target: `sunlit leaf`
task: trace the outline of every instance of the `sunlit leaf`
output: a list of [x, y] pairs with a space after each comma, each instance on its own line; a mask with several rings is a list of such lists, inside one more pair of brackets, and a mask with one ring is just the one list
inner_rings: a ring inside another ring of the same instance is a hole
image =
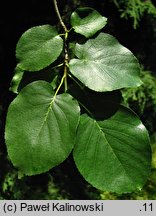
[[74, 12], [72, 13], [71, 18], [71, 24], [74, 29], [74, 31], [83, 35], [88, 38], [95, 34], [98, 30], [102, 29], [107, 23], [107, 18], [103, 17], [100, 13], [95, 10], [91, 8], [86, 7], [84, 8], [79, 8]]
[[63, 40], [58, 34], [56, 30], [53, 26], [47, 25], [41, 25], [43, 26], [39, 26], [33, 27], [25, 32], [18, 41], [16, 49], [16, 55], [18, 62], [18, 66], [22, 69], [28, 71], [38, 71], [48, 66], [56, 60], [61, 53], [63, 48]]
[[140, 74], [140, 68], [137, 60], [133, 54], [129, 50], [123, 46], [112, 36], [108, 34], [104, 33], [100, 33], [95, 39], [89, 39], [84, 45], [76, 44], [75, 51], [75, 55], [79, 58], [75, 59], [72, 59], [69, 63], [70, 70], [73, 75], [77, 78], [85, 85], [89, 88], [93, 90], [102, 92], [106, 91], [110, 91], [127, 87], [131, 87], [138, 86], [142, 83], [139, 76]]

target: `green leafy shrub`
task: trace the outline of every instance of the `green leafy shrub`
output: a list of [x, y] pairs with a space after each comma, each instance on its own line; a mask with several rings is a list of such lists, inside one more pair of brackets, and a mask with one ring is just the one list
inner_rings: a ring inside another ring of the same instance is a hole
[[141, 19], [144, 15], [144, 14], [148, 14], [154, 16], [152, 17], [156, 17], [156, 9], [155, 7], [150, 0], [126, 0], [128, 1], [122, 0], [113, 0], [116, 5], [121, 13], [121, 17], [126, 19], [131, 18], [133, 21], [133, 26], [135, 30], [138, 26]]
[[[140, 190], [147, 179], [150, 171], [151, 155], [150, 143], [148, 133], [146, 129], [136, 114], [131, 110], [120, 104], [121, 98], [120, 89], [128, 87], [136, 87], [141, 85], [140, 74], [140, 68], [137, 60], [133, 54], [126, 48], [121, 45], [114, 37], [106, 33], [98, 33], [107, 23], [107, 19], [91, 8], [80, 8], [71, 14], [71, 29], [68, 30], [59, 13], [56, 0], [54, 4], [61, 25], [65, 31], [59, 35], [56, 28], [49, 25], [36, 26], [26, 31], [18, 41], [16, 49], [17, 65], [12, 83], [12, 90], [19, 93], [9, 106], [6, 123], [5, 134], [5, 138], [8, 152], [10, 159], [19, 172], [19, 177], [26, 175], [31, 176], [46, 172], [63, 162], [73, 150], [73, 155], [76, 166], [84, 178], [91, 184], [98, 189], [122, 193]], [[68, 48], [71, 30], [88, 38], [83, 44], [76, 43], [73, 51], [74, 57], [70, 58]], [[49, 72], [53, 75], [50, 77], [32, 82], [25, 86], [21, 84], [25, 73], [33, 74], [34, 73], [41, 74], [42, 72], [46, 76]]]
[[147, 71], [141, 70], [141, 78], [143, 82], [143, 83], [140, 87], [136, 88], [131, 88], [123, 89], [122, 91], [123, 99], [123, 103], [133, 109], [137, 114], [143, 118], [146, 125], [146, 126], [150, 132], [150, 134], [153, 134], [155, 132], [156, 126], [155, 128], [156, 109], [156, 79], [154, 75], [152, 75], [150, 71]]
[[36, 180], [35, 178], [25, 177], [19, 180], [17, 174], [16, 170], [10, 168], [9, 172], [5, 175], [4, 180], [2, 183], [2, 187], [1, 191], [2, 191], [1, 199], [9, 199], [18, 200], [25, 199], [40, 200], [46, 199], [50, 200], [61, 199], [59, 200], [66, 199], [70, 199], [70, 195], [69, 197], [67, 193], [66, 194], [58, 188], [58, 187], [54, 182], [52, 177], [48, 172], [44, 177], [40, 175], [40, 181], [38, 181], [36, 177]]

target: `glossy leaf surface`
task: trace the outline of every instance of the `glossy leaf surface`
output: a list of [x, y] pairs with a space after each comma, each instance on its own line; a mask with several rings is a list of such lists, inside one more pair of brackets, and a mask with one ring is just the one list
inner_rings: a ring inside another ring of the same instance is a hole
[[56, 60], [61, 53], [63, 48], [63, 41], [61, 37], [58, 34], [56, 30], [53, 26], [47, 25], [43, 25], [41, 26], [33, 27], [25, 32], [18, 41], [16, 49], [16, 55], [18, 62], [18, 66], [24, 70], [29, 71], [38, 71], [48, 66]]
[[95, 187], [102, 190], [107, 191], [111, 191], [119, 193], [131, 192], [141, 188], [147, 179], [150, 169], [151, 156], [151, 152], [148, 135], [147, 131], [144, 126], [135, 114], [130, 110], [122, 106], [121, 108], [115, 115], [108, 119], [103, 121], [97, 121], [91, 118], [85, 114], [81, 116], [80, 123], [78, 129], [77, 137], [76, 141], [76, 145], [74, 149], [74, 159], [78, 168], [80, 172], [87, 181]]
[[87, 8], [88, 7], [84, 8], [80, 8], [76, 10], [76, 11], [72, 13], [71, 18], [71, 24], [74, 29], [74, 31], [83, 35], [88, 38], [94, 35], [97, 31], [101, 29], [105, 26], [107, 22], [107, 18], [106, 18], [102, 16], [95, 10], [91, 8]]
[[100, 33], [95, 39], [89, 39], [84, 45], [76, 44], [75, 50], [75, 54], [79, 59], [72, 59], [69, 64], [71, 73], [77, 78], [86, 86], [91, 89], [99, 92], [110, 91], [123, 88], [124, 87], [131, 87], [138, 86], [142, 83], [139, 77], [140, 69], [138, 62], [134, 55], [126, 48], [121, 45], [114, 37], [108, 34], [104, 33]]
[[78, 104], [69, 94], [65, 93], [54, 97], [52, 88], [50, 84], [44, 81], [37, 81], [30, 84], [23, 88], [19, 94], [14, 100], [9, 107], [7, 118], [6, 125], [5, 137], [9, 156], [14, 166], [22, 173], [28, 175], [33, 175], [45, 172], [55, 166], [59, 164], [67, 158], [71, 151], [74, 145], [75, 135], [78, 124], [79, 118], [79, 108]]

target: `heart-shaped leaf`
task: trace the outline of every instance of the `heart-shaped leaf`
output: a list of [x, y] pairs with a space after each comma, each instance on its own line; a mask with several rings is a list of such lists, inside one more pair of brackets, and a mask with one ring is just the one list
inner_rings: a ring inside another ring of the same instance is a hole
[[47, 25], [41, 25], [43, 26], [39, 26], [33, 27], [25, 32], [18, 41], [16, 49], [16, 56], [19, 63], [18, 62], [18, 67], [26, 71], [38, 71], [48, 66], [56, 60], [61, 53], [63, 48], [63, 41], [61, 37], [58, 34], [56, 30], [53, 26]]
[[85, 85], [89, 88], [93, 90], [102, 92], [106, 91], [110, 91], [123, 88], [124, 87], [133, 87], [138, 86], [142, 83], [139, 76], [140, 68], [137, 60], [133, 54], [126, 48], [121, 45], [114, 37], [108, 34], [104, 33], [100, 33], [95, 39], [89, 39], [84, 45], [76, 44], [75, 49], [75, 55], [80, 59], [72, 59], [69, 63], [70, 70], [72, 74], [76, 77]]
[[44, 81], [37, 81], [30, 84], [23, 88], [19, 94], [10, 105], [8, 111], [6, 123], [5, 137], [9, 156], [14, 166], [22, 173], [28, 175], [33, 175], [48, 171], [50, 169], [55, 166], [59, 164], [67, 158], [73, 148], [79, 119], [79, 114], [80, 112], [78, 104], [69, 94], [65, 93], [60, 95], [54, 96], [52, 88], [50, 84]]
[[122, 106], [119, 111], [115, 113], [115, 115], [108, 119], [103, 121], [97, 121], [84, 114], [81, 116], [77, 134], [76, 145], [74, 149], [74, 158], [76, 165], [83, 176], [87, 181], [95, 187], [102, 190], [107, 191], [111, 191], [119, 193], [131, 192], [141, 188], [147, 179], [150, 170], [151, 158], [151, 152], [148, 134], [144, 126], [135, 114], [130, 110]]
[[104, 17], [99, 13], [95, 10], [91, 8], [86, 7], [84, 8], [79, 8], [74, 12], [72, 13], [71, 18], [71, 24], [74, 29], [74, 31], [83, 35], [88, 38], [92, 36], [99, 30], [103, 28], [107, 23], [107, 18]]

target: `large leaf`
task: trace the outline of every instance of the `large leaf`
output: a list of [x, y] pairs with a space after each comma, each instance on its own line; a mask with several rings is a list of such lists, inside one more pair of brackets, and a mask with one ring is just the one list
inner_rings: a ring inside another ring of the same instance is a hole
[[16, 51], [16, 56], [19, 63], [18, 66], [24, 70], [29, 71], [38, 71], [46, 67], [55, 61], [58, 57], [62, 51], [63, 47], [63, 41], [61, 37], [58, 34], [55, 28], [49, 25], [44, 25], [42, 26], [32, 27], [32, 28], [28, 30], [22, 35], [17, 44]]
[[76, 144], [74, 151], [74, 159], [78, 168], [80, 172], [87, 181], [97, 188], [103, 190], [107, 191], [111, 191], [121, 193], [134, 191], [141, 188], [147, 179], [150, 169], [151, 156], [151, 152], [148, 134], [144, 126], [135, 114], [130, 110], [124, 107], [120, 107], [122, 108], [113, 116], [110, 119], [102, 121], [97, 121], [84, 114], [81, 117], [77, 135]]
[[37, 174], [48, 171], [51, 168], [59, 164], [67, 158], [71, 151], [74, 145], [75, 134], [78, 125], [79, 117], [79, 108], [78, 104], [69, 94], [65, 93], [54, 97], [52, 88], [50, 84], [44, 81], [37, 81], [30, 84], [23, 88], [19, 94], [11, 104], [8, 111], [6, 124], [5, 137], [9, 156], [11, 160], [15, 167], [19, 169], [20, 173], [28, 175], [32, 175]]
[[124, 87], [131, 87], [138, 86], [142, 83], [139, 77], [140, 69], [138, 62], [134, 55], [126, 48], [121, 45], [114, 37], [108, 34], [104, 33], [100, 33], [95, 39], [90, 39], [84, 45], [76, 44], [75, 51], [75, 55], [80, 59], [72, 59], [69, 64], [71, 73], [81, 81], [85, 85], [89, 88], [93, 90], [102, 92], [105, 91], [110, 91], [123, 88]]
[[84, 8], [79, 8], [74, 12], [72, 13], [71, 18], [71, 24], [75, 31], [76, 32], [81, 34], [88, 38], [95, 34], [98, 30], [102, 29], [106, 24], [108, 19], [102, 16], [95, 10], [91, 8], [86, 7]]

